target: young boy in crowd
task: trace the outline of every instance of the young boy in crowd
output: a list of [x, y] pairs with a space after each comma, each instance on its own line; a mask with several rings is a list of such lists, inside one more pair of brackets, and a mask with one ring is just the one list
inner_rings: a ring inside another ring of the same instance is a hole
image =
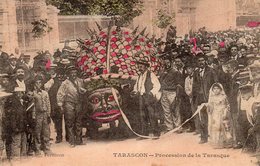
[[43, 78], [40, 76], [36, 76], [34, 84], [34, 89], [33, 93], [35, 101], [36, 117], [35, 135], [36, 143], [36, 155], [41, 155], [40, 149], [42, 149], [46, 156], [47, 155], [51, 155], [52, 153], [50, 149], [50, 129], [49, 125], [51, 121], [50, 116], [51, 109], [49, 96], [47, 92], [43, 89]]
[[[185, 79], [185, 88], [184, 86], [185, 92], [189, 98], [189, 102], [190, 100], [192, 114], [194, 114], [196, 110], [195, 109], [193, 106], [192, 99], [192, 93], [193, 79], [193, 75], [195, 68], [195, 64], [191, 62], [190, 62], [185, 65], [185, 69], [187, 74], [187, 77]], [[195, 131], [195, 134], [199, 134], [199, 118], [200, 117], [196, 116], [194, 118], [194, 123], [191, 123], [195, 125], [191, 125], [191, 126], [192, 131]]]
[[34, 151], [35, 151], [35, 132], [34, 134], [36, 123], [36, 119], [35, 104], [33, 90], [32, 88], [28, 88], [26, 94], [26, 101], [25, 105], [26, 109], [26, 119], [27, 123], [25, 124], [27, 125], [26, 127], [27, 145], [27, 155], [32, 156]]

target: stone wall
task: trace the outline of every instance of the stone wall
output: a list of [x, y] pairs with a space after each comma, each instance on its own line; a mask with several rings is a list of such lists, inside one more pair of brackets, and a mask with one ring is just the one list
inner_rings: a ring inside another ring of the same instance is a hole
[[0, 0], [0, 43], [3, 47], [3, 51], [9, 52], [13, 52], [16, 47], [18, 46], [17, 37], [17, 31], [16, 14], [15, 1], [13, 0]]
[[87, 28], [91, 29], [95, 29], [98, 30], [96, 25], [96, 21], [102, 28], [107, 28], [108, 24], [109, 24], [110, 18], [105, 16], [92, 16], [82, 15], [68, 16], [64, 16], [60, 15], [58, 16], [59, 38], [60, 42], [64, 42], [67, 40], [74, 41], [78, 38], [83, 38], [81, 39], [88, 38], [89, 36], [87, 32]]
[[236, 27], [236, 5], [235, 0], [220, 0], [216, 1], [208, 0], [198, 0], [197, 4], [196, 5], [196, 29], [205, 26], [208, 30], [212, 31], [223, 30], [231, 28], [232, 29]]

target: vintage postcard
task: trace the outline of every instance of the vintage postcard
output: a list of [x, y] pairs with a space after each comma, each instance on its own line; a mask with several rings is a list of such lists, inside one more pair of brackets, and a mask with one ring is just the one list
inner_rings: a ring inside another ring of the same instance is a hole
[[106, 165], [119, 166], [219, 166], [223, 165], [238, 166], [260, 166], [260, 0], [252, 0], [107, 0], [0, 0], [0, 166], [102, 166]]

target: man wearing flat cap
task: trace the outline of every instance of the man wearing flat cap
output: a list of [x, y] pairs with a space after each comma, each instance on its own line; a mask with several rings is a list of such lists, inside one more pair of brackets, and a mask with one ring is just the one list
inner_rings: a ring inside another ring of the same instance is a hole
[[[133, 90], [132, 95], [137, 95], [139, 99], [139, 107], [141, 122], [141, 134], [149, 136], [149, 127], [150, 127], [152, 131], [155, 137], [160, 135], [158, 126], [158, 122], [156, 116], [156, 111], [154, 107], [156, 102], [157, 102], [159, 97], [160, 83], [158, 79], [155, 74], [148, 70], [149, 66], [149, 62], [145, 60], [141, 60], [136, 62], [138, 64], [138, 68], [140, 72], [140, 74], [134, 86]], [[150, 122], [150, 126], [149, 125], [149, 120]]]
[[67, 69], [67, 74], [69, 78], [62, 82], [62, 83], [58, 90], [57, 95], [57, 105], [62, 109], [60, 110], [64, 110], [65, 123], [67, 128], [67, 133], [69, 141], [71, 147], [75, 147], [75, 145], [81, 145], [83, 144], [82, 139], [81, 116], [80, 115], [82, 111], [82, 104], [81, 97], [82, 99], [81, 93], [82, 95], [83, 80], [77, 77], [78, 72], [77, 68], [73, 66], [69, 66]]
[[12, 54], [11, 54], [8, 61], [8, 64], [6, 65], [5, 72], [6, 73], [10, 75], [13, 75], [16, 67], [17, 65], [17, 58]]

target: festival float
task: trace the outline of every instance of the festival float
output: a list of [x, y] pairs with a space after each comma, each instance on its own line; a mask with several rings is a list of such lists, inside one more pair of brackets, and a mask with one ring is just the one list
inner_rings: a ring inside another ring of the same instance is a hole
[[96, 134], [101, 127], [106, 125], [110, 128], [116, 126], [124, 131], [126, 126], [125, 124], [132, 130], [129, 120], [130, 117], [125, 116], [122, 108], [125, 108], [123, 103], [127, 104], [129, 101], [123, 97], [129, 95], [129, 90], [127, 95], [122, 89], [123, 86], [133, 84], [139, 73], [136, 62], [143, 60], [150, 62], [150, 70], [157, 74], [161, 67], [161, 61], [158, 56], [158, 52], [154, 43], [153, 38], [149, 38], [144, 29], [140, 31], [138, 27], [132, 30], [126, 28], [109, 25], [107, 29], [102, 29], [97, 23], [98, 31], [88, 29], [89, 39], [78, 39], [77, 41], [81, 50], [79, 58], [77, 60], [76, 65], [85, 79], [85, 84], [84, 88], [86, 92], [84, 95], [84, 113], [83, 118], [86, 125], [91, 134]]

